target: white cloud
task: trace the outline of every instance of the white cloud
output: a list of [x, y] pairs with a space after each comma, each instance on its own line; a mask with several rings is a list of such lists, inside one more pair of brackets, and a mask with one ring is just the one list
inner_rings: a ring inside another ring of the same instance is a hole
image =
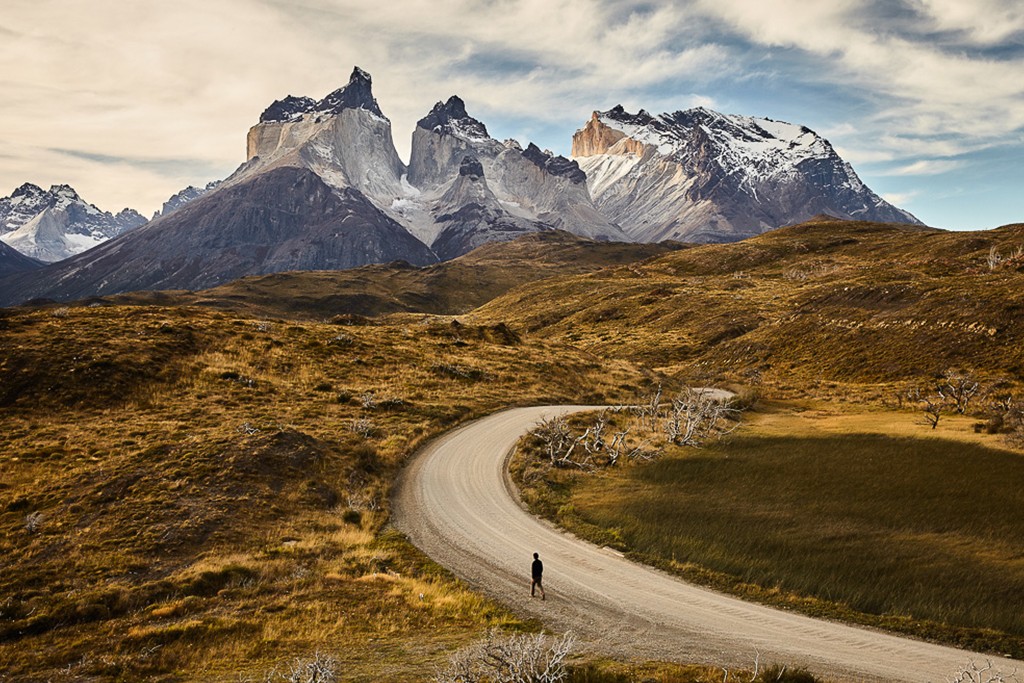
[[912, 191], [897, 193], [886, 193], [881, 196], [884, 200], [896, 206], [902, 206], [908, 204], [921, 195], [920, 191], [916, 190]]
[[961, 0], [916, 0], [915, 3], [936, 29], [944, 31], [951, 31], [964, 35], [973, 43], [987, 45], [997, 43], [1024, 31], [1024, 8], [1018, 0], [972, 0], [968, 2]]
[[944, 174], [964, 167], [966, 162], [959, 160], [927, 159], [922, 159], [906, 165], [896, 168], [884, 173], [884, 175], [905, 176], [936, 175]]
[[[882, 29], [884, 18], [872, 17], [872, 4], [863, 0], [836, 0], [820, 3], [806, 3], [799, 0], [698, 0], [700, 8], [709, 16], [714, 17], [755, 44], [801, 50], [814, 56], [819, 67], [818, 78], [837, 87], [858, 88], [878, 103], [875, 112], [859, 127], [873, 137], [886, 130], [890, 140], [957, 133], [967, 147], [977, 146], [979, 140], [1007, 137], [1024, 126], [1024, 57], [1003, 60], [974, 56], [962, 49], [946, 49], [932, 41]], [[991, 43], [1024, 28], [1024, 11], [1017, 0], [984, 0], [985, 8], [955, 0], [922, 0], [918, 4], [937, 29], [960, 27], [975, 40]], [[988, 17], [973, 16], [989, 9]]]
[[[240, 0], [125, 3], [115, 0], [69, 3], [58, 0], [8, 0], [3, 14], [5, 37], [0, 43], [0, 146], [20, 145], [23, 163], [2, 165], [0, 186], [21, 184], [26, 173], [49, 182], [68, 182], [102, 206], [132, 204], [148, 211], [181, 186], [179, 174], [130, 171], [130, 164], [97, 166], [84, 160], [54, 159], [41, 150], [57, 148], [108, 156], [205, 160], [210, 167], [230, 168], [244, 160], [245, 132], [269, 102], [290, 93], [319, 97], [344, 84], [353, 63], [375, 74], [375, 94], [393, 122], [397, 147], [405, 154], [414, 124], [437, 100], [460, 93], [475, 112], [565, 121], [567, 116], [584, 119], [589, 110], [671, 78], [705, 79], [727, 61], [723, 48], [704, 42], [675, 50], [671, 44], [685, 34], [686, 12], [669, 3], [651, 9], [643, 2], [595, 3], [588, 0], [468, 0], [389, 2], [362, 0]], [[119, 182], [99, 180], [117, 175]]]

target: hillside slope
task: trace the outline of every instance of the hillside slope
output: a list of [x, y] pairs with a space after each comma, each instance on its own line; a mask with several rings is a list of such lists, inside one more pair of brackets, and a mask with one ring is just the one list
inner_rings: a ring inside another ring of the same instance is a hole
[[[923, 376], [952, 367], [967, 367], [1019, 382], [1024, 380], [1024, 260], [1014, 251], [1024, 244], [1024, 225], [1012, 225], [989, 231], [952, 233], [911, 226], [844, 221], [824, 218], [732, 244], [695, 247], [640, 264], [530, 284], [486, 304], [474, 316], [477, 321], [502, 320], [539, 338], [572, 344], [600, 355], [639, 361], [691, 380], [767, 381], [779, 386], [810, 387], [825, 382], [888, 382]], [[1002, 254], [1002, 263], [990, 269], [988, 261], [991, 248]]]
[[347, 680], [425, 680], [450, 651], [494, 625], [517, 622], [508, 612], [465, 590], [385, 526], [391, 482], [401, 463], [425, 440], [467, 418], [501, 409], [511, 402], [598, 401], [641, 376], [623, 365], [608, 368], [584, 354], [517, 340], [505, 330], [422, 321], [413, 334], [405, 325], [341, 326], [308, 321], [283, 324], [184, 307], [100, 307], [0, 311], [0, 478], [0, 679], [25, 681], [50, 680], [216, 681], [271, 680], [270, 672], [321, 651], [337, 658]]
[[84, 300], [88, 303], [191, 305], [246, 312], [255, 315], [313, 319], [352, 314], [367, 316], [395, 313], [463, 314], [522, 284], [549, 277], [583, 273], [665, 254], [684, 245], [667, 243], [659, 245], [595, 242], [560, 231], [545, 231], [526, 235], [512, 242], [489, 243], [457, 259], [420, 268], [404, 263], [372, 265], [344, 271], [294, 271], [242, 278], [214, 288], [195, 292], [177, 291], [148, 291]]

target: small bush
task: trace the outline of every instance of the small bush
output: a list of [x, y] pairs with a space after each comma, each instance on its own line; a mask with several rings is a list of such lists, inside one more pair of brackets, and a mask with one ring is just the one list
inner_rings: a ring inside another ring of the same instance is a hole
[[25, 519], [25, 529], [28, 533], [33, 534], [38, 533], [41, 528], [44, 517], [41, 512], [36, 511], [27, 515]]
[[359, 510], [348, 508], [342, 514], [342, 519], [345, 523], [360, 526], [362, 519], [362, 515]]
[[431, 371], [438, 376], [471, 381], [476, 381], [492, 379], [491, 375], [485, 371], [476, 368], [450, 363], [436, 363], [431, 366]]
[[776, 665], [772, 665], [762, 669], [754, 680], [754, 683], [818, 683], [818, 679], [812, 674], [804, 669], [790, 669], [784, 666]]
[[279, 681], [286, 683], [333, 683], [337, 680], [338, 664], [335, 659], [316, 651], [312, 658], [297, 658], [291, 663], [285, 666], [280, 670], [274, 669], [265, 679], [266, 683], [275, 683]]

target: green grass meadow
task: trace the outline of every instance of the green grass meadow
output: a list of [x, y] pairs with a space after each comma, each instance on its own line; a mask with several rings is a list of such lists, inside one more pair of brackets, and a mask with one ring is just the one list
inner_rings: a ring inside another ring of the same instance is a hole
[[1019, 454], [956, 441], [852, 434], [840, 436], [796, 437], [743, 436], [707, 449], [679, 451], [653, 463], [595, 476], [576, 476], [568, 486], [558, 515], [563, 524], [593, 539], [615, 545], [644, 560], [690, 574], [716, 575], [715, 585], [748, 594], [757, 586], [754, 597], [795, 596], [804, 600], [803, 609], [1020, 656], [1024, 648], [1024, 459]]

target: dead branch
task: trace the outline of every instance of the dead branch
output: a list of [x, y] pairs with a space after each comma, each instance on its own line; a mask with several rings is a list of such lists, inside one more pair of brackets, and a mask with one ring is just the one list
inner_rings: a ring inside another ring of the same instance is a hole
[[702, 390], [688, 389], [671, 402], [667, 418], [664, 423], [664, 429], [670, 442], [676, 445], [698, 447], [709, 439], [718, 438], [738, 428], [740, 411], [732, 407], [730, 401], [718, 401], [709, 392]]

